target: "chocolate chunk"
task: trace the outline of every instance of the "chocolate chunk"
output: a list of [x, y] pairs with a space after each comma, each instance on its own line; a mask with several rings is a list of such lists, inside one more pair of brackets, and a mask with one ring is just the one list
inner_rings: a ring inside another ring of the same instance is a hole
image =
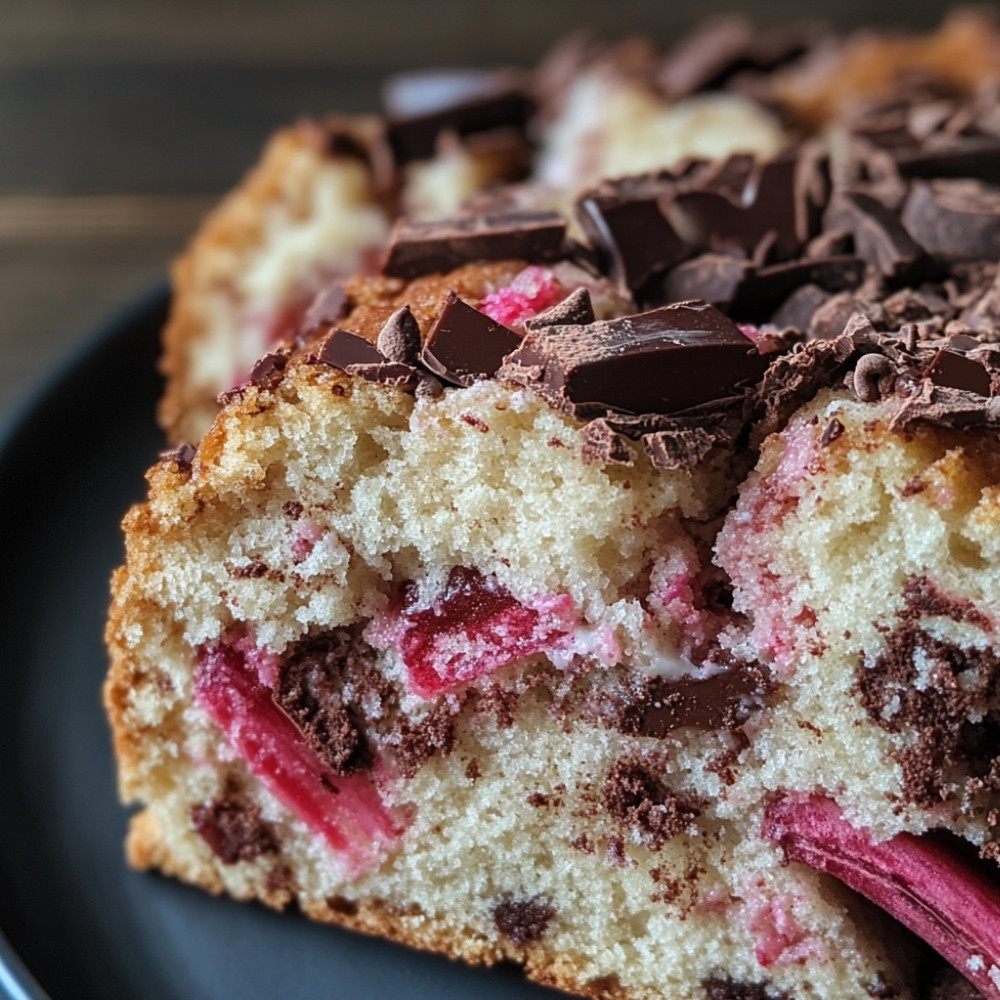
[[516, 945], [521, 946], [537, 941], [542, 937], [555, 915], [555, 910], [546, 900], [537, 897], [528, 899], [520, 898], [505, 899], [495, 906], [493, 913], [494, 922], [498, 930]]
[[[714, 178], [706, 181], [701, 189], [679, 192], [663, 210], [679, 236], [699, 248], [717, 250], [736, 246], [751, 254], [769, 232], [775, 233], [775, 251], [782, 260], [793, 256], [812, 234], [815, 212], [813, 201], [818, 167], [813, 154], [796, 158], [787, 154], [762, 164], [752, 165], [748, 173], [744, 171], [745, 157], [732, 157], [720, 166]], [[741, 175], [742, 187], [736, 191], [732, 178]]]
[[376, 346], [388, 361], [414, 365], [419, 357], [421, 346], [420, 328], [408, 305], [404, 306], [392, 314], [382, 327], [377, 337]]
[[610, 815], [625, 827], [633, 838], [640, 840], [650, 850], [658, 850], [669, 840], [678, 835], [689, 831], [701, 811], [700, 805], [692, 797], [679, 795], [671, 790], [660, 780], [651, 763], [636, 755], [620, 758], [610, 767], [605, 779], [603, 791], [604, 804]]
[[729, 74], [734, 63], [745, 60], [752, 47], [755, 36], [751, 25], [742, 18], [731, 17], [704, 26], [682, 40], [666, 57], [658, 77], [658, 82], [664, 93], [672, 101], [718, 85], [721, 77]]
[[945, 143], [934, 143], [908, 150], [901, 151], [895, 154], [896, 165], [904, 177], [923, 179], [944, 178], [950, 179], [971, 178], [991, 184], [1000, 184], [1000, 137], [950, 137]]
[[855, 288], [861, 284], [865, 275], [864, 261], [854, 257], [832, 257], [825, 259], [805, 259], [778, 264], [747, 271], [737, 289], [728, 311], [734, 317], [751, 322], [764, 322], [795, 289], [803, 285], [814, 285], [833, 293]]
[[558, 260], [564, 255], [565, 219], [556, 211], [520, 211], [498, 215], [468, 216], [428, 222], [401, 220], [395, 225], [382, 271], [387, 275], [409, 279], [432, 273], [446, 273], [468, 263], [505, 260], [523, 260], [536, 263]]
[[331, 325], [335, 324], [346, 315], [349, 303], [348, 297], [341, 283], [335, 283], [318, 293], [304, 315], [300, 329], [307, 332], [323, 325]]
[[902, 221], [915, 239], [933, 256], [948, 261], [994, 260], [1000, 256], [1000, 189], [972, 180], [945, 180], [915, 183], [903, 209]]
[[275, 701], [297, 726], [311, 749], [320, 756], [335, 774], [345, 775], [371, 767], [372, 757], [355, 708], [344, 696], [344, 672], [357, 669], [354, 661], [369, 661], [373, 654], [369, 648], [345, 630], [334, 630], [291, 645], [282, 658], [274, 693]]
[[494, 375], [500, 367], [505, 356], [515, 350], [521, 342], [519, 335], [461, 300], [452, 291], [436, 318], [423, 349], [422, 362], [427, 368], [446, 382], [459, 386], [469, 385], [476, 380]]
[[283, 372], [288, 362], [288, 355], [280, 352], [271, 352], [258, 360], [251, 371], [249, 381], [255, 384], [263, 384], [267, 382], [274, 376]]
[[770, 317], [771, 323], [780, 329], [791, 327], [803, 331], [808, 331], [815, 313], [829, 298], [829, 294], [815, 284], [807, 283], [796, 289]]
[[595, 315], [589, 290], [585, 288], [578, 288], [560, 302], [539, 314], [526, 320], [523, 325], [526, 331], [548, 326], [589, 324], [595, 321]]
[[374, 345], [360, 336], [341, 329], [333, 329], [320, 341], [310, 360], [330, 365], [345, 371], [352, 365], [375, 365], [383, 363], [386, 359]]
[[399, 164], [433, 157], [439, 135], [447, 131], [462, 137], [477, 133], [506, 128], [523, 132], [534, 109], [534, 103], [521, 87], [519, 79], [509, 71], [489, 72], [474, 70], [439, 70], [400, 75], [390, 79], [384, 93], [384, 102], [389, 120], [388, 141]]
[[851, 232], [857, 255], [894, 281], [917, 277], [919, 269], [927, 270], [924, 252], [892, 211], [875, 198], [865, 193], [842, 191], [832, 195], [823, 223], [828, 229], [843, 229]]
[[159, 454], [159, 460], [174, 463], [180, 472], [190, 472], [196, 453], [196, 448], [189, 443], [183, 442], [175, 448], [170, 450], [164, 451]]
[[271, 826], [262, 820], [260, 807], [230, 782], [220, 797], [213, 802], [197, 804], [191, 810], [192, 826], [224, 864], [230, 865], [240, 862], [253, 860], [265, 854], [273, 854], [279, 852], [279, 842]]
[[740, 287], [752, 267], [747, 261], [725, 254], [707, 253], [685, 262], [670, 271], [664, 278], [661, 289], [663, 299], [671, 303], [693, 299], [700, 299], [721, 308], [726, 307], [734, 300]]
[[751, 669], [732, 669], [705, 679], [685, 678], [673, 681], [654, 677], [647, 681], [640, 697], [627, 706], [622, 721], [622, 728], [627, 732], [654, 738], [661, 738], [678, 729], [690, 728], [708, 731], [737, 728], [745, 722], [767, 688], [767, 680]]
[[991, 395], [991, 381], [989, 373], [985, 367], [965, 354], [953, 349], [943, 349], [938, 351], [928, 367], [926, 374], [935, 385], [952, 388], [987, 396]]
[[744, 383], [758, 379], [767, 366], [750, 340], [727, 318], [705, 302], [686, 302], [635, 315], [578, 326], [549, 327], [530, 332], [505, 365], [504, 375], [531, 385], [569, 411], [582, 415], [602, 416], [606, 407], [633, 413], [671, 413], [739, 393]]
[[820, 439], [820, 445], [825, 448], [844, 434], [845, 428], [842, 422], [836, 418], [832, 418], [825, 427]]
[[604, 258], [611, 277], [622, 291], [633, 291], [640, 288], [652, 278], [687, 257], [691, 248], [678, 235], [661, 210], [656, 197], [623, 198], [589, 194], [580, 199], [576, 206], [576, 216], [592, 244]]

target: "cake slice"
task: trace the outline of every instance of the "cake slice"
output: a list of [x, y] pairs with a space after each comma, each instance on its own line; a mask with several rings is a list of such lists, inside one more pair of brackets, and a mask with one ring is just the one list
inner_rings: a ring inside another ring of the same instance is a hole
[[[201, 886], [477, 963], [520, 961], [531, 978], [583, 996], [683, 1000], [1000, 996], [1000, 672], [998, 547], [1000, 511], [1000, 199], [993, 85], [943, 94], [939, 78], [912, 77], [839, 113], [825, 136], [759, 159], [739, 153], [592, 183], [565, 205], [533, 181], [484, 193], [442, 217], [380, 215], [380, 261], [337, 278], [220, 400], [221, 410], [198, 444], [175, 447], [149, 472], [149, 498], [125, 517], [127, 563], [116, 573], [106, 634], [113, 664], [105, 687], [124, 800], [142, 805], [128, 832], [128, 860]], [[345, 155], [371, 184], [377, 157], [359, 138]], [[898, 49], [902, 67], [933, 69], [933, 46]], [[570, 80], [580, 83], [594, 64], [578, 60]]]

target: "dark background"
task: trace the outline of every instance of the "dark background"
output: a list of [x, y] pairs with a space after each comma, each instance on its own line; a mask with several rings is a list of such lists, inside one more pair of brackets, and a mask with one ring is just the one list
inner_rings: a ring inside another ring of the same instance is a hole
[[936, 24], [949, 4], [924, 0], [839, 0], [808, 4], [770, 0], [740, 7], [717, 0], [486, 0], [449, 0], [433, 4], [399, 0], [246, 0], [0, 0], [0, 427], [29, 399], [33, 385], [108, 313], [159, 279], [203, 212], [252, 162], [268, 131], [305, 113], [376, 108], [380, 76], [394, 69], [438, 63], [481, 65], [535, 60], [551, 42], [575, 27], [588, 26], [610, 39], [644, 31], [666, 44], [704, 17], [740, 9], [768, 28], [807, 18], [845, 27], [874, 23], [926, 28]]

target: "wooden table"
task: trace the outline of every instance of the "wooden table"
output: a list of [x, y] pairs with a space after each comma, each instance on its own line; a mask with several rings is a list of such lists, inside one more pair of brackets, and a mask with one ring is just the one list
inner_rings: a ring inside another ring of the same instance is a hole
[[[393, 69], [437, 63], [482, 65], [535, 59], [550, 42], [574, 27], [589, 25], [608, 38], [644, 30], [667, 43], [699, 18], [736, 6], [723, 0], [651, 5], [647, 0], [447, 0], [430, 5], [408, 0], [282, 0], [171, 2], [164, 0], [0, 0], [0, 428], [24, 405], [44, 375], [109, 313], [164, 278], [168, 261], [178, 251], [204, 211], [251, 164], [266, 133], [305, 113], [376, 108], [379, 78]], [[895, 0], [831, 0], [808, 7], [790, 0], [762, 0], [751, 7], [762, 26], [780, 25], [811, 12], [841, 25], [901, 19], [918, 28], [935, 24], [945, 3], [914, 0], [901, 13]]]

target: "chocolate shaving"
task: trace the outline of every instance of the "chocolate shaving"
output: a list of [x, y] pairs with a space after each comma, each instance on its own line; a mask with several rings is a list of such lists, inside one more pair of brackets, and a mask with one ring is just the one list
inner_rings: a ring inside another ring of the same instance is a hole
[[227, 865], [253, 860], [263, 855], [278, 853], [280, 847], [278, 839], [272, 827], [262, 819], [260, 808], [230, 780], [221, 796], [211, 803], [200, 803], [191, 808], [192, 827], [205, 841], [220, 860]]
[[633, 455], [624, 438], [611, 427], [606, 419], [599, 418], [589, 422], [584, 428], [582, 454], [584, 461], [590, 463], [617, 464], [629, 466], [633, 465]]

